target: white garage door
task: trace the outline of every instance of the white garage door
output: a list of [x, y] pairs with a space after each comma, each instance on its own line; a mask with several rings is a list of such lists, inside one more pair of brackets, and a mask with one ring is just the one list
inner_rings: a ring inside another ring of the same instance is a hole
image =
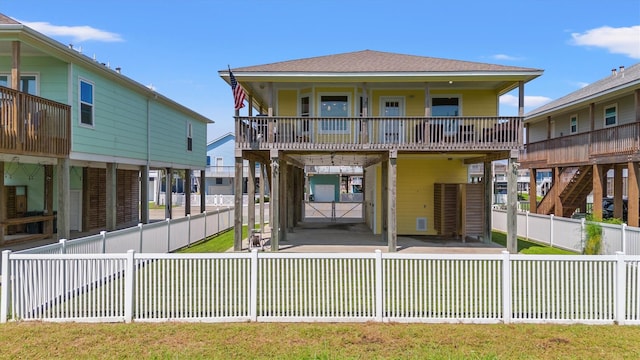
[[319, 184], [314, 186], [314, 201], [319, 202], [330, 202], [335, 201], [335, 185], [319, 185]]

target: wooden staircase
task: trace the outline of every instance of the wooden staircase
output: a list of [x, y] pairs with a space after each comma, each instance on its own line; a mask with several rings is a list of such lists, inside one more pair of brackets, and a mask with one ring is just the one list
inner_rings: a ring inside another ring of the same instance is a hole
[[537, 207], [537, 213], [546, 215], [555, 213], [555, 200], [558, 196], [562, 204], [563, 212], [562, 217], [571, 217], [575, 210], [585, 203], [585, 198], [592, 192], [593, 186], [592, 174], [593, 172], [592, 166], [588, 165], [579, 167], [567, 167], [562, 169], [560, 176], [559, 184], [554, 183], [543, 199], [540, 202]]

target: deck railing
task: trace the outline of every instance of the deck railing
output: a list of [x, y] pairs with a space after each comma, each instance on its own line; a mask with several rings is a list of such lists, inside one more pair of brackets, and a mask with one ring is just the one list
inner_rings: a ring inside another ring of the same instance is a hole
[[52, 101], [4, 87], [0, 87], [0, 152], [23, 155], [36, 155], [54, 157], [64, 157], [69, 155], [71, 142], [70, 117], [70, 106]]
[[520, 148], [522, 144], [522, 117], [372, 117], [340, 118], [282, 117], [236, 117], [236, 148], [261, 150], [274, 149], [336, 150], [375, 150], [380, 149], [452, 151], [485, 150], [507, 150]]
[[640, 123], [636, 122], [628, 124], [572, 135], [526, 144], [520, 155], [519, 161], [525, 168], [528, 163], [535, 163], [547, 165], [566, 165], [571, 164], [576, 165], [589, 163], [591, 158], [599, 156], [607, 156], [624, 155], [636, 153], [640, 150]]

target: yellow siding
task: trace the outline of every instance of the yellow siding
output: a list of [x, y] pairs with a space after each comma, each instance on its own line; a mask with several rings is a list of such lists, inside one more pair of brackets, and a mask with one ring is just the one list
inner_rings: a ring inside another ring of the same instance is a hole
[[278, 90], [278, 116], [297, 116], [297, 90]]
[[[422, 159], [414, 154], [405, 156], [400, 155], [397, 162], [396, 217], [398, 235], [437, 235], [434, 226], [434, 205], [433, 201], [434, 183], [467, 183], [467, 168], [461, 160], [455, 159], [450, 160], [446, 157]], [[381, 233], [381, 190], [381, 167], [377, 166], [376, 204], [376, 234]], [[416, 231], [416, 221], [417, 217], [427, 217], [427, 232]]]

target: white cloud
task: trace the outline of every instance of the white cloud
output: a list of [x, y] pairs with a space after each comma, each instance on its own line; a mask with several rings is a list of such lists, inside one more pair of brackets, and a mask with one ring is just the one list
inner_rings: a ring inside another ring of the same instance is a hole
[[88, 26], [63, 26], [53, 25], [47, 22], [27, 22], [21, 21], [21, 23], [31, 28], [48, 36], [55, 37], [57, 36], [70, 37], [72, 41], [77, 43], [85, 41], [118, 42], [123, 41], [122, 37], [118, 34], [101, 30]]
[[573, 43], [580, 46], [593, 46], [607, 49], [610, 53], [623, 54], [635, 59], [640, 59], [640, 25], [616, 28], [605, 26], [589, 30], [583, 33], [572, 33]]
[[504, 54], [494, 54], [496, 55], [492, 55], [491, 57], [496, 60], [520, 60], [520, 58]]
[[[524, 103], [525, 107], [534, 108], [538, 107], [547, 103], [553, 99], [547, 97], [541, 96], [527, 96], [525, 95], [524, 99]], [[500, 105], [512, 106], [517, 107], [519, 104], [518, 97], [510, 94], [507, 94], [500, 97]]]

